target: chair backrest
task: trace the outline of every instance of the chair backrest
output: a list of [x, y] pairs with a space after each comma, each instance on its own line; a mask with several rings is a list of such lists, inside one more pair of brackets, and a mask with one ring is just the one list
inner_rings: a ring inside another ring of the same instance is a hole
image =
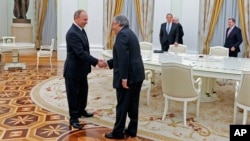
[[209, 55], [218, 56], [229, 56], [229, 49], [222, 46], [213, 46], [215, 47], [210, 47]]
[[54, 49], [55, 39], [52, 38], [51, 40], [50, 51], [51, 52], [53, 52]]
[[195, 91], [193, 75], [192, 74], [192, 67], [190, 66], [185, 66], [180, 64], [174, 63], [165, 63], [167, 64], [162, 64], [162, 87], [163, 93], [169, 96], [181, 98], [187, 98], [196, 97], [197, 95], [196, 91]]
[[250, 72], [244, 72], [243, 70], [242, 74], [241, 81], [238, 94], [235, 99], [236, 99], [237, 102], [243, 105], [250, 107], [250, 89], [249, 85], [250, 83]]
[[148, 42], [140, 42], [139, 45], [140, 43], [141, 54], [143, 59], [151, 59], [152, 57], [152, 43]]
[[3, 44], [7, 45], [5, 44], [11, 44], [9, 45], [14, 44], [15, 44], [15, 37], [11, 36], [4, 36], [2, 37], [3, 41]]
[[139, 43], [140, 45], [140, 49], [143, 50], [152, 50], [152, 43], [148, 42], [141, 42]]
[[169, 52], [180, 53], [186, 53], [187, 51], [187, 46], [186, 45], [178, 44], [178, 46], [172, 45], [169, 46], [169, 51], [168, 49]]

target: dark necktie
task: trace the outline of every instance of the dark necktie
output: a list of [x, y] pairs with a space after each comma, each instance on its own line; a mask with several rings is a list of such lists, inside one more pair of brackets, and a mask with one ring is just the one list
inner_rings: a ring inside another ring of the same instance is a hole
[[84, 29], [82, 29], [83, 36], [87, 41], [88, 39], [86, 33]]

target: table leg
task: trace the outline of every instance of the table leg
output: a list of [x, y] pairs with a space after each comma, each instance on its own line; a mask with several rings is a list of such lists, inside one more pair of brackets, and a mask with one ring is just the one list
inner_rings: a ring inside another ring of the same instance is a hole
[[203, 102], [213, 102], [217, 100], [218, 98], [217, 94], [215, 93], [213, 93], [213, 86], [214, 84], [213, 79], [206, 77], [202, 77], [202, 83], [201, 96], [200, 101]]
[[10, 63], [6, 63], [4, 67], [4, 70], [8, 70], [10, 68], [19, 68], [26, 69], [26, 65], [24, 63], [20, 63], [19, 60], [19, 54], [18, 49], [13, 49], [12, 52], [12, 62]]

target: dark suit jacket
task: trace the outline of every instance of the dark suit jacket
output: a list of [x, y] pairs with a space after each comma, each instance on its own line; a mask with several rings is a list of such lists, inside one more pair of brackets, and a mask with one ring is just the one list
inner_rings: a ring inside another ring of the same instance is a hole
[[230, 28], [227, 28], [226, 35], [226, 37], [224, 47], [229, 48], [229, 51], [231, 47], [235, 47], [236, 51], [239, 52], [240, 52], [240, 48], [239, 47], [242, 42], [242, 38], [241, 29], [235, 26], [230, 33], [228, 37], [227, 36], [229, 29]]
[[173, 44], [175, 43], [173, 42], [178, 42], [179, 32], [178, 25], [174, 23], [172, 23], [171, 29], [169, 35], [166, 30], [167, 23], [162, 23], [161, 25], [160, 32], [159, 37], [160, 35], [160, 42], [162, 46]]
[[178, 42], [179, 44], [183, 44], [183, 39], [184, 33], [182, 25], [180, 23], [176, 24], [178, 25], [179, 33]]
[[140, 47], [139, 42], [136, 36], [129, 27], [123, 27], [119, 32], [116, 37], [116, 38], [113, 49], [113, 58], [107, 61], [109, 68], [112, 69], [113, 67], [113, 86], [114, 88], [118, 88], [122, 87], [121, 83], [123, 78], [128, 80], [128, 84], [131, 84], [137, 82], [142, 82], [145, 78], [145, 76], [144, 67], [140, 50]]
[[71, 28], [68, 31], [66, 35], [67, 52], [67, 56], [64, 67], [64, 77], [67, 78], [80, 78], [81, 76], [85, 76], [89, 73], [91, 72], [91, 65], [95, 66], [98, 62], [98, 59], [95, 58], [90, 55], [89, 48], [89, 44], [85, 31], [84, 32], [79, 29], [75, 24], [72, 24]]

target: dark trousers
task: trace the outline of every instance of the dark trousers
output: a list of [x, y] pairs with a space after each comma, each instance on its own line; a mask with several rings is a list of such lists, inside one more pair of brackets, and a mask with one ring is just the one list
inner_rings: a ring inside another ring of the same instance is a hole
[[77, 78], [65, 78], [66, 91], [67, 95], [68, 105], [69, 109], [70, 123], [76, 122], [80, 122], [78, 120], [78, 116], [82, 114], [85, 110], [87, 104], [88, 92], [88, 85], [87, 76], [83, 76], [85, 77]]
[[164, 51], [168, 51], [169, 47], [169, 44], [167, 43], [163, 45], [161, 45], [161, 50]]
[[237, 57], [238, 56], [238, 52], [236, 51], [229, 51], [229, 56], [232, 57]]
[[119, 88], [116, 89], [117, 102], [116, 109], [116, 119], [114, 127], [112, 133], [117, 136], [122, 135], [125, 128], [125, 126], [127, 114], [130, 119], [127, 130], [130, 135], [132, 136], [136, 136], [137, 132], [138, 125], [138, 121], [139, 103], [140, 94], [142, 83], [143, 82], [137, 82], [129, 85], [129, 89]]

